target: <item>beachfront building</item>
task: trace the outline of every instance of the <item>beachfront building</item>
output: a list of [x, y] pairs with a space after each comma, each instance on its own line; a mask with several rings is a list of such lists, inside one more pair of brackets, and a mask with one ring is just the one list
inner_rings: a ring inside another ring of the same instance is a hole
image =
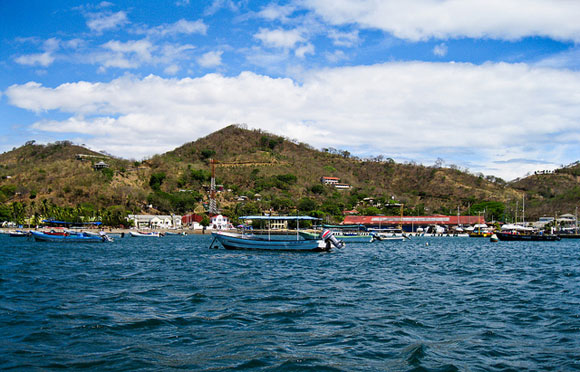
[[221, 215], [216, 215], [212, 217], [211, 216], [209, 229], [218, 230], [222, 230], [233, 229], [233, 225], [231, 223], [228, 219], [228, 218], [220, 214]]
[[129, 215], [128, 220], [133, 222], [134, 227], [141, 229], [171, 229], [180, 228], [182, 225], [182, 216], [174, 215]]
[[465, 227], [477, 224], [485, 224], [485, 219], [481, 216], [447, 216], [443, 215], [421, 216], [360, 216], [346, 215], [342, 223], [343, 225], [363, 225], [369, 228], [382, 228], [397, 227], [401, 226], [404, 231], [409, 232], [415, 232], [419, 229], [424, 229], [430, 226], [444, 226], [449, 230], [459, 226]]
[[181, 220], [182, 224], [183, 227], [187, 227], [191, 229], [198, 230], [202, 230], [203, 226], [201, 224], [202, 219], [203, 221], [203, 216], [198, 214], [192, 213], [193, 214], [188, 214], [183, 216]]

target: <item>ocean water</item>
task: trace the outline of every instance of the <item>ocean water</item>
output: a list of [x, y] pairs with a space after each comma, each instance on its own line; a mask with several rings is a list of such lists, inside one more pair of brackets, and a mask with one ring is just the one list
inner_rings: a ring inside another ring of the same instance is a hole
[[69, 369], [98, 370], [291, 371], [580, 371], [580, 239], [555, 242], [491, 242], [482, 238], [414, 238], [410, 241], [354, 244], [330, 253], [282, 253], [231, 251], [209, 248], [211, 237], [207, 236], [174, 236], [157, 239], [124, 237], [110, 244], [77, 245], [33, 242], [26, 239], [0, 236], [0, 370], [48, 370]]

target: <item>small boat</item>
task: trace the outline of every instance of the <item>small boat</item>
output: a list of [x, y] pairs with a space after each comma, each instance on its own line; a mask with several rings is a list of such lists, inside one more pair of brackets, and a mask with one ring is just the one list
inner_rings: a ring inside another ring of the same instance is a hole
[[371, 233], [376, 241], [403, 241], [404, 239], [408, 239], [408, 237], [404, 236], [391, 235], [387, 233]]
[[[375, 234], [369, 232], [364, 225], [323, 225], [322, 227], [331, 231], [336, 239], [351, 243], [370, 243], [377, 240]], [[321, 239], [322, 233], [323, 232], [317, 233], [302, 231], [298, 233], [305, 239], [312, 240]]]
[[42, 232], [35, 231], [31, 231], [32, 236], [35, 241], [52, 242], [59, 242], [82, 243], [96, 243], [109, 242], [113, 240], [106, 235], [100, 235], [98, 236], [90, 235], [80, 232], [76, 233], [53, 234]]
[[143, 232], [139, 231], [135, 232], [133, 231], [128, 232], [130, 233], [131, 237], [161, 237], [162, 235], [158, 232]]
[[16, 231], [9, 231], [8, 233], [10, 237], [28, 237], [30, 236], [30, 232], [27, 232], [19, 230], [14, 230]]
[[497, 238], [502, 241], [560, 241], [560, 236], [552, 234], [536, 233], [527, 233], [529, 232], [522, 233], [518, 231], [503, 231], [501, 232], [496, 232]]
[[473, 230], [469, 233], [469, 237], [476, 237], [474, 238], [483, 237], [490, 237], [493, 235], [493, 231], [485, 224], [475, 224]]
[[[328, 229], [320, 239], [304, 239], [299, 234], [299, 228], [297, 228], [297, 233], [295, 238], [272, 236], [269, 231], [269, 235], [260, 236], [252, 233], [236, 232], [220, 231], [212, 232], [212, 235], [224, 248], [232, 250], [257, 250], [280, 251], [301, 251], [305, 252], [310, 251], [327, 251], [334, 247], [340, 248], [344, 247], [344, 243], [336, 239]], [[272, 220], [291, 220], [296, 221], [298, 226], [300, 221], [319, 220], [315, 218], [307, 216], [244, 216], [239, 218], [245, 220], [265, 220], [269, 222]]]
[[377, 228], [371, 228], [367, 229], [376, 241], [402, 241], [405, 239], [410, 239], [406, 233], [402, 229], [394, 228], [383, 228], [385, 229]]

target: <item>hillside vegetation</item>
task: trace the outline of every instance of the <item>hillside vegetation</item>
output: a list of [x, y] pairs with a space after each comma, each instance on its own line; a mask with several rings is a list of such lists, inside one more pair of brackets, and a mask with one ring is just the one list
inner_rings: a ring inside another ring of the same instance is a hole
[[[471, 174], [453, 167], [425, 166], [412, 163], [401, 164], [381, 155], [371, 159], [360, 159], [343, 150], [330, 148], [317, 150], [306, 144], [257, 130], [248, 130], [240, 126], [232, 125], [195, 141], [141, 162], [133, 162], [92, 151], [65, 141], [41, 146], [31, 141], [21, 147], [0, 155], [0, 220], [22, 220], [26, 216], [48, 217], [64, 219], [98, 219], [119, 225], [127, 213], [203, 213], [207, 206], [211, 172], [210, 159], [216, 160], [216, 182], [223, 187], [218, 195], [218, 206], [223, 213], [231, 217], [270, 210], [280, 213], [306, 213], [336, 222], [342, 220], [342, 211], [356, 209], [362, 214], [399, 214], [402, 203], [405, 215], [440, 214], [470, 214], [485, 213], [486, 219], [513, 219], [517, 204], [526, 197], [526, 212], [527, 216], [553, 215], [555, 209], [561, 213], [572, 211], [580, 193], [578, 182], [579, 166], [568, 167], [548, 175], [534, 175], [510, 185], [498, 178]], [[321, 176], [339, 177], [341, 183], [350, 185], [349, 189], [338, 189], [320, 184]], [[109, 168], [95, 169], [95, 164], [103, 160]]]

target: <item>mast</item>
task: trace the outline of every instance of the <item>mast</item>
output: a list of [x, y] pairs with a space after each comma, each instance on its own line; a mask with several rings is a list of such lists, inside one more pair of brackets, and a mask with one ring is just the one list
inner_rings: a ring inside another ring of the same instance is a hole
[[219, 212], [217, 210], [216, 193], [215, 170], [215, 166], [216, 160], [212, 159], [210, 159], [211, 169], [211, 175], [210, 194], [209, 213], [215, 215]]
[[525, 192], [522, 198], [522, 225], [525, 226]]

